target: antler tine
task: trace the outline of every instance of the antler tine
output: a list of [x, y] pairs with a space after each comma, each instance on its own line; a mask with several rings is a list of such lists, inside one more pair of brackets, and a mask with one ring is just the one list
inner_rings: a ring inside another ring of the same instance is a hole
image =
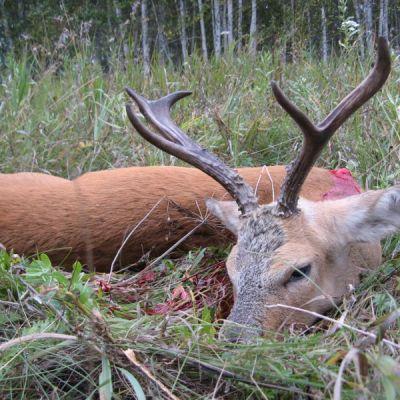
[[127, 93], [135, 102], [149, 123], [157, 130], [159, 134], [153, 132], [142, 123], [130, 105], [126, 104], [126, 111], [131, 122], [137, 131], [143, 138], [162, 150], [198, 168], [216, 180], [227, 190], [237, 203], [240, 210], [244, 215], [256, 209], [258, 205], [257, 199], [252, 189], [237, 172], [227, 166], [218, 158], [204, 149], [196, 142], [189, 138], [172, 120], [170, 114], [170, 108], [179, 100], [191, 94], [191, 92], [185, 91], [175, 92], [157, 100], [151, 101], [138, 94], [130, 88], [126, 88]]
[[281, 191], [275, 211], [275, 214], [282, 217], [288, 217], [293, 214], [298, 212], [297, 205], [300, 190], [308, 174], [322, 150], [337, 129], [359, 108], [365, 103], [378, 91], [379, 91], [387, 79], [391, 68], [390, 53], [387, 40], [382, 37], [378, 38], [378, 45], [377, 58], [374, 66], [367, 77], [348, 95], [342, 100], [320, 124], [316, 125], [298, 108], [290, 101], [275, 82], [271, 83], [273, 93], [276, 99], [281, 106], [292, 118], [300, 128], [304, 136], [303, 146], [300, 154], [295, 161], [291, 163], [288, 167], [287, 175], [281, 187]]
[[176, 143], [183, 144], [187, 143], [187, 137], [171, 119], [169, 110], [179, 100], [192, 94], [192, 91], [178, 91], [170, 94], [155, 101], [150, 101], [140, 95], [130, 88], [126, 88], [128, 95], [135, 101], [138, 106], [140, 111], [146, 118], [157, 130], [162, 136]]

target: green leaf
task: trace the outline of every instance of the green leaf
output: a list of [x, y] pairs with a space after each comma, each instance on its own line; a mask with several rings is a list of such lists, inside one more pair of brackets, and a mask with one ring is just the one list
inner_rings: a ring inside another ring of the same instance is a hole
[[396, 389], [395, 387], [389, 379], [385, 377], [382, 377], [382, 383], [385, 393], [385, 398], [388, 400], [395, 400], [396, 398]]
[[82, 271], [82, 266], [79, 262], [75, 262], [73, 265], [73, 270], [71, 278], [71, 286], [72, 288], [79, 282], [81, 277], [80, 275]]
[[206, 322], [209, 323], [213, 322], [212, 321], [212, 318], [211, 311], [209, 307], [205, 306], [203, 310], [202, 311], [201, 319]]
[[110, 363], [107, 357], [103, 356], [102, 357], [102, 370], [99, 376], [99, 396], [100, 400], [111, 400], [112, 398], [113, 393], [112, 380], [112, 375]]
[[120, 371], [128, 381], [132, 387], [138, 400], [146, 400], [146, 397], [144, 392], [140, 384], [136, 378], [128, 371], [122, 368], [118, 368]]
[[67, 287], [69, 282], [65, 275], [60, 272], [56, 270], [54, 270], [52, 274], [54, 278], [60, 284], [66, 287]]

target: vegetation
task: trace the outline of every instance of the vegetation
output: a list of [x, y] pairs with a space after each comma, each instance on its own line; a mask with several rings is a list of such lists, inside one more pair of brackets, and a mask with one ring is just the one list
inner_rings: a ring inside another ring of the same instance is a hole
[[[365, 275], [362, 284], [329, 316], [305, 331], [272, 332], [253, 345], [233, 344], [218, 341], [216, 333], [231, 301], [231, 288], [224, 269], [225, 249], [196, 249], [180, 260], [165, 259], [137, 273], [130, 271], [109, 275], [88, 274], [78, 262], [71, 273], [61, 270], [42, 254], [30, 259], [0, 250], [0, 398], [101, 399], [157, 398], [203, 399], [208, 398], [256, 399], [271, 398], [397, 399], [400, 395], [399, 305], [400, 293], [400, 237], [392, 237], [383, 244], [384, 263], [378, 270]], [[118, 50], [108, 55], [109, 71], [92, 62], [92, 48], [81, 41], [69, 51], [42, 58], [29, 49], [19, 55], [8, 54], [0, 88], [0, 168], [2, 172], [35, 171], [73, 178], [87, 171], [136, 165], [177, 164], [177, 160], [143, 142], [129, 125], [124, 111], [125, 95], [122, 87], [129, 85], [152, 98], [179, 89], [193, 89], [193, 97], [178, 104], [175, 111], [176, 120], [195, 138], [234, 166], [288, 163], [299, 149], [300, 135], [290, 119], [275, 102], [269, 88], [269, 80], [276, 79], [296, 103], [316, 120], [321, 120], [345, 94], [361, 80], [372, 61], [367, 53], [362, 58], [357, 43], [351, 44], [325, 63], [314, 58], [312, 51], [298, 50], [296, 63], [283, 63], [266, 50], [250, 58], [246, 52], [226, 53], [222, 58], [211, 57], [207, 64], [195, 50], [184, 66], [160, 62], [155, 52], [149, 76], [144, 79], [142, 65], [126, 55], [122, 61]], [[318, 162], [319, 166], [329, 168], [347, 167], [366, 188], [386, 187], [399, 180], [400, 129], [399, 58], [393, 53], [393, 70], [386, 87], [342, 127]]]
[[122, 61], [125, 57], [143, 65], [143, 70], [147, 75], [151, 57], [157, 56], [160, 62], [186, 63], [189, 55], [199, 52], [206, 62], [212, 56], [217, 58], [246, 49], [253, 55], [258, 51], [270, 51], [283, 62], [295, 60], [304, 49], [326, 61], [341, 49], [357, 42], [359, 55], [363, 57], [371, 53], [375, 36], [384, 36], [390, 40], [394, 48], [400, 48], [400, 11], [397, 0], [293, 0], [289, 1], [271, 0], [111, 0], [65, 0], [61, 1], [49, 0], [0, 0], [0, 66], [8, 52], [21, 54], [27, 48], [32, 49], [36, 58], [62, 60], [66, 53], [73, 53], [77, 44], [91, 45], [90, 59], [106, 70], [114, 67], [110, 56], [117, 51]]

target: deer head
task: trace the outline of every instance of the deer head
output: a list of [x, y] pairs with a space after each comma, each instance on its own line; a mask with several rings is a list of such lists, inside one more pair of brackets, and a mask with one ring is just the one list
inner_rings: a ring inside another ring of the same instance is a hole
[[[158, 133], [153, 132], [142, 123], [131, 107], [127, 105], [128, 117], [141, 136], [156, 146], [198, 168], [219, 182], [229, 193], [235, 201], [219, 201], [210, 198], [206, 203], [210, 212], [220, 219], [238, 238], [227, 260], [227, 269], [234, 288], [234, 305], [221, 330], [221, 336], [231, 340], [249, 340], [269, 330], [273, 331], [284, 325], [295, 323], [311, 324], [315, 317], [303, 311], [293, 311], [293, 307], [323, 313], [342, 298], [350, 285], [358, 282], [359, 269], [365, 262], [359, 257], [374, 246], [365, 244], [374, 243], [400, 228], [400, 187], [368, 192], [340, 200], [317, 202], [310, 202], [299, 198], [300, 189], [315, 161], [330, 138], [346, 119], [377, 92], [385, 82], [390, 71], [390, 55], [387, 42], [381, 37], [378, 42], [378, 53], [375, 65], [365, 80], [346, 97], [339, 104], [320, 124], [316, 125], [287, 98], [276, 83], [272, 83], [272, 89], [277, 101], [299, 126], [304, 136], [303, 148], [299, 156], [288, 168], [277, 204], [259, 205], [253, 190], [237, 173], [192, 140], [170, 118], [170, 108], [178, 100], [190, 94], [190, 92], [177, 92], [155, 101], [146, 100], [131, 89], [127, 89], [128, 94], [137, 104], [141, 112]], [[290, 306], [291, 310], [275, 306], [278, 304]], [[364, 250], [357, 253], [354, 249]]]

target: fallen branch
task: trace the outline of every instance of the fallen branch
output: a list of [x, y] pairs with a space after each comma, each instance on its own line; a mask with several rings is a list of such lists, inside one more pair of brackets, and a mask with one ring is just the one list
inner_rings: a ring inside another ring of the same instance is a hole
[[78, 339], [77, 336], [63, 334], [55, 333], [49, 333], [46, 332], [42, 333], [37, 333], [15, 338], [4, 343], [0, 344], [0, 353], [8, 349], [13, 346], [28, 342], [32, 342], [33, 341], [50, 339], [75, 341]]
[[162, 346], [162, 351], [168, 356], [172, 356], [184, 359], [186, 364], [191, 365], [197, 367], [210, 374], [230, 379], [234, 381], [241, 382], [252, 386], [258, 386], [262, 387], [281, 391], [285, 392], [294, 393], [301, 395], [308, 396], [312, 398], [313, 396], [293, 386], [283, 386], [276, 383], [267, 382], [263, 381], [258, 381], [256, 385], [253, 377], [252, 379], [248, 379], [233, 372], [225, 369], [194, 358], [183, 352], [177, 350], [173, 350], [167, 347]]
[[133, 365], [135, 371], [137, 371], [144, 377], [148, 379], [166, 395], [172, 400], [178, 400], [180, 399], [171, 393], [171, 392], [163, 383], [156, 379], [149, 369], [142, 364], [136, 357], [135, 353], [131, 349], [125, 350], [120, 349], [116, 344], [111, 334], [108, 326], [100, 313], [96, 310], [92, 310], [90, 317], [92, 323], [93, 331], [101, 340], [103, 344], [101, 352], [102, 354], [106, 353], [109, 358], [115, 363], [125, 368], [127, 367], [126, 360], [128, 358], [130, 368]]

